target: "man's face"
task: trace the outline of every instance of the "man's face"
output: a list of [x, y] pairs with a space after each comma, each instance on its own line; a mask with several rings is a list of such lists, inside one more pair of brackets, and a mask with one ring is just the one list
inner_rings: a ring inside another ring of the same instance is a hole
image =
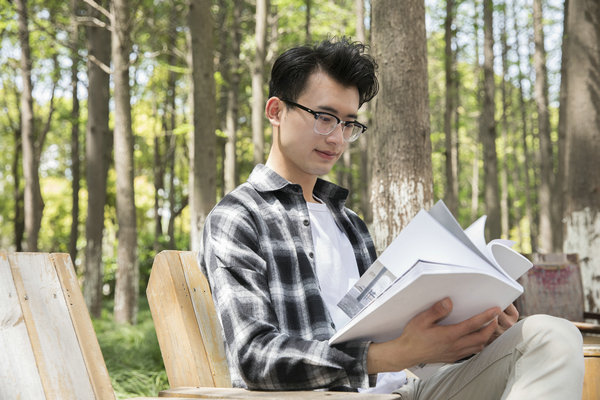
[[[282, 110], [280, 116], [278, 131], [274, 136], [273, 149], [275, 158], [283, 169], [278, 172], [291, 181], [301, 181], [305, 179], [327, 174], [342, 154], [347, 145], [342, 136], [343, 125], [338, 125], [332, 133], [326, 136], [315, 133], [313, 129], [315, 120], [313, 115], [297, 107], [286, 108], [285, 102], [281, 102]], [[359, 95], [356, 87], [345, 87], [320, 70], [310, 76], [305, 89], [295, 102], [317, 112], [321, 111], [335, 115], [341, 120], [356, 120], [359, 104]]]

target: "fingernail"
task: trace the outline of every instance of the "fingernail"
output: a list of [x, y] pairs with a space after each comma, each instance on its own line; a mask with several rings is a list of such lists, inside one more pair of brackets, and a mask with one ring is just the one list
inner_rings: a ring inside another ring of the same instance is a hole
[[449, 310], [450, 306], [450, 301], [447, 297], [446, 299], [442, 300], [441, 304], [442, 306], [445, 310]]

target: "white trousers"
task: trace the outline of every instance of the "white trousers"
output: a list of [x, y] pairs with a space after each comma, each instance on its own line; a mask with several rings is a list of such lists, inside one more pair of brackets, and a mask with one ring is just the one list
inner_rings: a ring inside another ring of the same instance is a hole
[[409, 379], [408, 383], [394, 392], [401, 395], [402, 400], [452, 400], [543, 399], [578, 400], [582, 398], [584, 367], [581, 335], [576, 327], [566, 320], [545, 315], [536, 315], [524, 319], [509, 329], [481, 352], [467, 361], [442, 367], [437, 373], [425, 380]]

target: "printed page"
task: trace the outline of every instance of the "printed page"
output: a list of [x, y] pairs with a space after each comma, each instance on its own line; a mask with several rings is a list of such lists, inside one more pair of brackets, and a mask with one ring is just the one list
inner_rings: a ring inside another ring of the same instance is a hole
[[337, 305], [340, 308], [351, 318], [353, 317], [389, 287], [398, 278], [388, 270], [383, 264], [376, 260], [360, 278], [356, 283], [340, 301]]

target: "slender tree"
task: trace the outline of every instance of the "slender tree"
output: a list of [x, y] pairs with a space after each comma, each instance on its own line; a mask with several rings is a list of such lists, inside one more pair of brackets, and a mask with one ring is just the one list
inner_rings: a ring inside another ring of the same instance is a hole
[[193, 134], [190, 143], [190, 186], [191, 246], [192, 250], [199, 250], [201, 234], [206, 217], [216, 202], [216, 141], [214, 115], [215, 111], [215, 86], [213, 74], [214, 68], [213, 64], [212, 17], [209, 11], [211, 2], [207, 0], [188, 0], [189, 54], [189, 63], [191, 71], [192, 93]]
[[[566, 122], [567, 116], [566, 112], [567, 106], [566, 104], [567, 88], [566, 57], [563, 56], [561, 62], [561, 78], [559, 98], [559, 118], [557, 130], [558, 134], [558, 161], [557, 172], [555, 177], [553, 193], [555, 194], [553, 202], [553, 214], [552, 218], [553, 224], [553, 248], [559, 251], [561, 251], [564, 237], [564, 231], [563, 218], [567, 194], [566, 175]], [[567, 25], [568, 19], [568, 6], [569, 0], [564, 0], [563, 31], [561, 49], [561, 54], [565, 54], [567, 50], [566, 44], [568, 39], [567, 35], [568, 29]]]
[[256, 0], [255, 33], [255, 44], [256, 48], [252, 68], [252, 128], [254, 163], [256, 164], [264, 162], [264, 74], [266, 53], [267, 41], [267, 17], [269, 4], [268, 0]]
[[117, 267], [115, 290], [114, 317], [117, 322], [135, 323], [137, 318], [139, 275], [137, 259], [137, 232], [134, 183], [133, 138], [131, 115], [130, 91], [129, 78], [129, 58], [132, 46], [130, 37], [131, 27], [130, 8], [127, 0], [113, 0], [111, 4], [112, 51], [115, 110], [114, 146], [116, 181], [116, 204], [118, 228]]
[[372, 181], [373, 233], [376, 246], [379, 250], [384, 249], [421, 208], [432, 206], [433, 191], [428, 96], [427, 60], [425, 19], [425, 6], [423, 0], [381, 0], [373, 3], [373, 45], [380, 68], [380, 91], [375, 103], [373, 137], [371, 153], [378, 155], [373, 161]]
[[41, 144], [37, 137], [36, 132], [32, 95], [33, 89], [31, 76], [32, 70], [32, 59], [28, 24], [29, 20], [27, 4], [26, 0], [17, 0], [19, 42], [21, 49], [20, 66], [21, 70], [22, 86], [20, 105], [21, 117], [21, 136], [23, 163], [23, 171], [25, 182], [24, 199], [26, 250], [34, 252], [38, 250], [38, 239], [44, 205], [41, 194], [36, 153], [40, 150]]
[[510, 148], [508, 134], [508, 107], [507, 86], [508, 60], [507, 56], [508, 50], [506, 24], [507, 24], [506, 1], [501, 5], [502, 9], [501, 16], [502, 14], [501, 36], [500, 34], [502, 51], [501, 56], [502, 72], [500, 85], [501, 93], [501, 103], [502, 107], [501, 118], [501, 143], [503, 156], [500, 166], [500, 199], [501, 221], [501, 234], [503, 238], [509, 238], [509, 211], [508, 167], [508, 161]]
[[452, 123], [454, 118], [457, 106], [454, 102], [456, 98], [455, 89], [456, 70], [455, 55], [453, 48], [455, 34], [453, 29], [455, 9], [455, 4], [454, 0], [446, 0], [446, 15], [444, 24], [445, 28], [445, 84], [446, 82], [444, 121], [446, 170], [445, 168], [446, 175], [445, 202], [449, 209], [456, 215], [458, 208], [458, 134], [457, 127], [453, 127]]
[[567, 168], [567, 178], [568, 192], [565, 223], [566, 227], [565, 235], [564, 252], [578, 253], [581, 267], [587, 311], [600, 312], [600, 271], [598, 267], [600, 260], [600, 185], [600, 156], [600, 103], [597, 98], [600, 91], [600, 80], [598, 76], [598, 67], [600, 63], [600, 3], [595, 1], [584, 1], [570, 0], [568, 4], [567, 41], [566, 52], [563, 56], [566, 62], [567, 94], [566, 146], [568, 151]]
[[231, 52], [228, 61], [227, 103], [226, 122], [226, 129], [227, 141], [225, 147], [224, 174], [224, 192], [228, 193], [236, 187], [238, 182], [237, 173], [237, 155], [236, 157], [238, 122], [238, 115], [239, 107], [238, 103], [240, 78], [240, 48], [242, 36], [241, 27], [241, 21], [242, 1], [235, 0], [232, 9]]
[[72, 208], [71, 215], [72, 219], [69, 243], [69, 252], [74, 264], [77, 257], [77, 243], [79, 236], [79, 198], [81, 169], [80, 166], [80, 148], [79, 143], [80, 129], [80, 119], [78, 91], [78, 85], [79, 81], [78, 76], [79, 64], [80, 62], [78, 53], [79, 45], [79, 25], [77, 21], [79, 4], [79, 0], [71, 0], [70, 45], [72, 65], [71, 66], [71, 88], [72, 98], [71, 121], [71, 161], [72, 183]]
[[[372, 222], [372, 213], [370, 200], [371, 186], [371, 178], [369, 166], [369, 154], [368, 150], [369, 146], [369, 139], [373, 131], [369, 131], [366, 135], [361, 135], [358, 142], [359, 174], [361, 184], [359, 185], [360, 197], [360, 210], [364, 220], [369, 224]], [[356, 24], [356, 39], [363, 43], [368, 43], [365, 26], [365, 7], [364, 0], [355, 0]], [[365, 120], [370, 116], [369, 110], [373, 102], [369, 102], [366, 107], [367, 109], [363, 108], [359, 113], [360, 117]]]
[[518, 96], [521, 125], [521, 140], [523, 155], [522, 174], [524, 183], [525, 201], [525, 215], [529, 224], [529, 238], [532, 252], [536, 251], [537, 233], [535, 220], [533, 210], [533, 196], [531, 188], [530, 169], [530, 158], [528, 142], [529, 130], [530, 125], [527, 121], [527, 103], [525, 99], [524, 86], [525, 79], [523, 69], [520, 52], [520, 45], [518, 35], [519, 31], [517, 21], [517, 6], [516, 1], [513, 1], [512, 6], [513, 29], [515, 37], [515, 44], [514, 49], [516, 56], [518, 74], [517, 79]]
[[482, 144], [483, 150], [485, 185], [485, 200], [486, 212], [488, 217], [486, 227], [488, 237], [493, 238], [500, 237], [501, 231], [497, 160], [496, 143], [495, 96], [494, 70], [493, 66], [494, 62], [493, 43], [494, 45], [493, 30], [493, 4], [492, 0], [483, 0], [484, 20], [484, 59], [483, 70], [484, 76], [483, 89], [483, 101], [480, 119], [480, 140]]
[[542, 0], [533, 0], [533, 17], [535, 52], [534, 54], [535, 80], [534, 92], [537, 109], [537, 121], [539, 141], [540, 181], [538, 198], [539, 206], [539, 235], [538, 247], [540, 252], [549, 252], [553, 250], [553, 231], [551, 203], [552, 199], [553, 173], [553, 155], [550, 134], [550, 124], [548, 104], [548, 90], [546, 60], [546, 52], [544, 46], [544, 40], [542, 6]]
[[96, 317], [100, 316], [102, 308], [103, 264], [102, 255], [102, 246], [104, 230], [104, 211], [107, 193], [107, 174], [112, 145], [111, 134], [109, 127], [109, 105], [110, 93], [109, 89], [110, 77], [111, 35], [104, 22], [109, 12], [103, 6], [108, 3], [100, 2], [94, 7], [88, 7], [88, 16], [99, 24], [86, 27], [88, 91], [88, 116], [86, 128], [86, 178], [88, 195], [87, 201], [85, 264], [83, 290], [86, 304], [92, 315]]

